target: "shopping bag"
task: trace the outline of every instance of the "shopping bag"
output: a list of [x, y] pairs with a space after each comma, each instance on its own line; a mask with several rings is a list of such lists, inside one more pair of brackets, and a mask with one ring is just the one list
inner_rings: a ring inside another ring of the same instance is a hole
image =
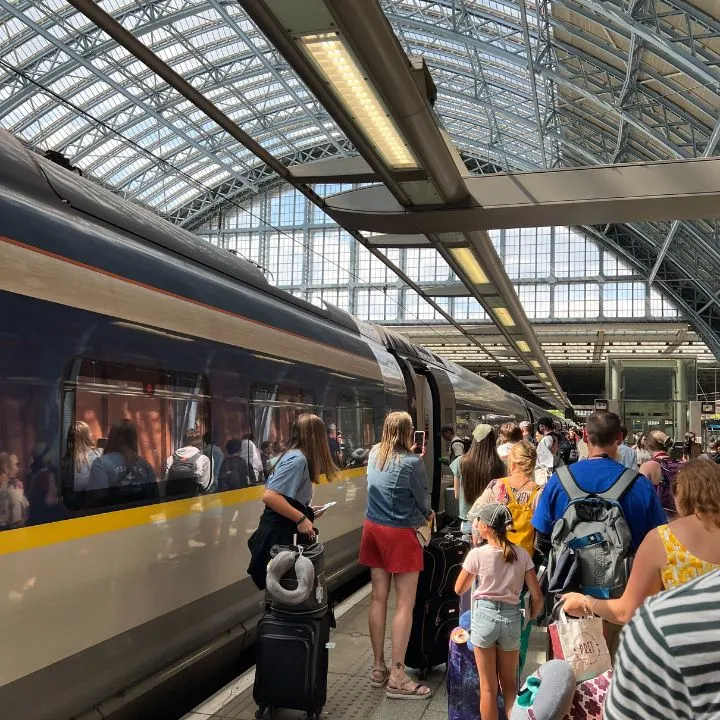
[[554, 658], [566, 660], [571, 666], [575, 674], [578, 683], [597, 677], [611, 669], [611, 658], [603, 633], [603, 622], [601, 618], [594, 617], [574, 618], [568, 618], [562, 609], [560, 601], [553, 610], [554, 621], [548, 628], [552, 644]]

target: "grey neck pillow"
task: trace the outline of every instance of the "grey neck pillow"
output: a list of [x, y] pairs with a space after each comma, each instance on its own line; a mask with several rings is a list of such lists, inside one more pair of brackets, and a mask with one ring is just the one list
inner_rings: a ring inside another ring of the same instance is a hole
[[[297, 554], [292, 551], [282, 551], [269, 563], [267, 571], [266, 586], [268, 593], [276, 600], [288, 605], [299, 605], [308, 599], [313, 590], [315, 578], [315, 571], [312, 561], [301, 554]], [[283, 579], [294, 567], [297, 584], [295, 588], [288, 588], [283, 585]]]
[[530, 676], [518, 694], [517, 699], [510, 714], [510, 720], [560, 720], [566, 716], [571, 709], [576, 690], [575, 675], [569, 664], [562, 660], [550, 660], [539, 667], [535, 674]]

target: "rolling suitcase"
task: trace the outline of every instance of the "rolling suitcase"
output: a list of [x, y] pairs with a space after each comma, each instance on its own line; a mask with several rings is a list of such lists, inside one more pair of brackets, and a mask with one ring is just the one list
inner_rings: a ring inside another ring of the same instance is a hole
[[454, 585], [470, 546], [460, 532], [433, 535], [428, 545], [423, 549], [424, 561], [424, 566], [418, 581], [417, 598], [423, 600], [434, 596], [455, 597]]
[[[446, 684], [448, 703], [448, 720], [477, 720], [479, 716], [480, 688], [479, 677], [474, 652], [468, 645], [469, 633], [462, 627], [457, 627], [452, 631], [449, 643]], [[503, 720], [506, 718], [502, 696], [498, 693], [498, 719]]]
[[406, 664], [410, 667], [418, 670], [420, 678], [424, 679], [430, 669], [447, 662], [448, 643], [452, 630], [458, 625], [459, 615], [459, 597], [445, 598], [440, 597], [432, 598], [421, 604], [416, 601], [413, 613], [413, 622], [409, 641], [406, 653]]
[[435, 534], [424, 550], [424, 567], [419, 578], [413, 617], [413, 622], [406, 657], [406, 665], [419, 670], [421, 679], [425, 677], [427, 671], [436, 666], [447, 662], [448, 643], [451, 631], [457, 626], [459, 615], [459, 599], [454, 591], [454, 586], [469, 547], [468, 542], [459, 534]]
[[319, 718], [326, 701], [328, 669], [328, 645], [333, 615], [328, 611], [321, 617], [289, 617], [269, 611], [259, 622], [258, 629], [256, 674], [252, 697], [258, 706], [256, 718], [263, 718], [265, 710], [280, 708], [304, 711], [308, 719]]

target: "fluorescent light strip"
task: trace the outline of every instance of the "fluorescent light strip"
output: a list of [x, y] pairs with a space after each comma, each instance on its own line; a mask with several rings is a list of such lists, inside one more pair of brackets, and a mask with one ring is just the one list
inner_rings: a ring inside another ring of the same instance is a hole
[[541, 366], [540, 362], [536, 360], [530, 360], [530, 365], [534, 368], [540, 368]]
[[337, 33], [324, 33], [304, 36], [300, 38], [301, 45], [319, 69], [338, 97], [367, 137], [377, 148], [385, 163], [392, 169], [405, 169], [418, 167], [418, 163], [406, 145], [391, 118], [355, 60]]
[[522, 340], [517, 342], [517, 346], [520, 351], [525, 353], [529, 353], [531, 351], [529, 345], [526, 341]]
[[450, 253], [473, 284], [478, 285], [488, 284], [489, 280], [474, 254], [471, 248], [464, 247], [462, 248], [454, 248], [450, 249]]
[[496, 307], [491, 309], [501, 324], [506, 327], [515, 327], [515, 322], [507, 309], [503, 307]]

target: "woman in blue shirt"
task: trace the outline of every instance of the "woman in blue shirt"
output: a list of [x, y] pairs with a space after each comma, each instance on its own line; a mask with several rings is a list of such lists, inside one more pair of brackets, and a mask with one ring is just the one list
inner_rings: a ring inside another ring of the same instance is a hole
[[[368, 504], [361, 543], [359, 563], [371, 568], [372, 597], [369, 613], [370, 633], [374, 656], [371, 684], [379, 688], [388, 683], [386, 694], [390, 698], [428, 699], [432, 693], [429, 688], [416, 683], [406, 674], [404, 661], [410, 633], [419, 573], [423, 568], [423, 553], [415, 529], [432, 522], [434, 515], [431, 506], [427, 479], [422, 456], [414, 453], [412, 419], [407, 412], [393, 412], [386, 418], [381, 442], [372, 449], [368, 463]], [[390, 584], [394, 576], [396, 608], [392, 623], [392, 668], [387, 667], [384, 655], [384, 642]]]
[[331, 481], [336, 478], [338, 470], [331, 457], [325, 425], [319, 416], [306, 413], [299, 416], [294, 426], [288, 448], [278, 460], [266, 485], [262, 500], [265, 506], [258, 528], [247, 542], [252, 556], [248, 573], [260, 590], [265, 588], [266, 569], [270, 558], [270, 549], [274, 544], [285, 545], [292, 544], [294, 535], [299, 534], [311, 542], [315, 540], [314, 519], [320, 515], [311, 505], [314, 484], [318, 483], [322, 473]]

